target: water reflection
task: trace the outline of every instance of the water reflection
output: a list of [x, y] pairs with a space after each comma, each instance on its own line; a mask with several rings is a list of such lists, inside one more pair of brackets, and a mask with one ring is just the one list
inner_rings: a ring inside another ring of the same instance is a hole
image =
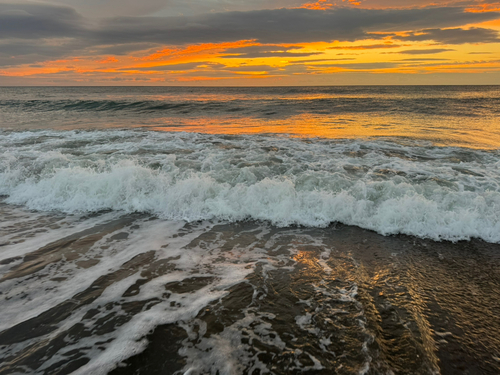
[[346, 138], [381, 137], [407, 137], [442, 145], [492, 149], [500, 148], [500, 90], [498, 86], [483, 86], [419, 87], [374, 86], [370, 87], [285, 87], [263, 88], [119, 88], [8, 88], [0, 91], [0, 128], [20, 130], [35, 129], [65, 129], [142, 128], [166, 131], [183, 131], [222, 134], [256, 134], [269, 133], [305, 137]]
[[346, 114], [339, 116], [308, 114], [297, 115], [284, 118], [272, 118], [277, 116], [270, 115], [266, 118], [260, 117], [231, 117], [210, 117], [186, 119], [180, 117], [158, 119], [156, 123], [147, 126], [147, 128], [159, 131], [183, 131], [216, 134], [277, 134], [310, 138], [314, 137], [340, 139], [379, 137], [412, 138], [417, 140], [428, 141], [440, 146], [453, 146], [480, 149], [495, 149], [500, 147], [500, 130], [497, 125], [497, 119], [479, 118], [450, 118], [444, 119], [436, 118], [434, 122], [428, 116], [376, 115], [369, 113], [352, 115]]

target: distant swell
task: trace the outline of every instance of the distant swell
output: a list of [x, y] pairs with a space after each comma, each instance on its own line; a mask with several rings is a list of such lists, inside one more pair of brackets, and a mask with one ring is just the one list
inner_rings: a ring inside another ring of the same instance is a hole
[[97, 112], [149, 114], [201, 114], [230, 114], [239, 113], [247, 115], [269, 115], [288, 116], [292, 114], [310, 113], [323, 114], [372, 112], [377, 113], [406, 113], [471, 117], [489, 115], [498, 115], [498, 109], [500, 105], [500, 99], [490, 98], [468, 99], [452, 98], [375, 98], [363, 97], [340, 97], [308, 99], [290, 98], [264, 98], [248, 100], [241, 99], [227, 100], [188, 100], [184, 101], [160, 100], [144, 100], [140, 101], [126, 100], [75, 100], [65, 99], [43, 100], [39, 99], [25, 100], [0, 100], [0, 106], [5, 111], [50, 112], [60, 111], [65, 112]]
[[374, 230], [382, 234], [402, 233], [435, 239], [460, 240], [475, 237], [491, 242], [500, 242], [500, 155], [495, 152], [396, 143], [387, 141], [354, 141], [306, 140], [257, 136], [228, 136], [130, 131], [59, 132], [45, 131], [41, 132], [6, 133], [0, 136], [0, 194], [7, 195], [6, 202], [44, 211], [56, 210], [69, 213], [90, 212], [109, 209], [130, 212], [149, 212], [165, 218], [188, 220], [219, 219], [233, 221], [250, 219], [269, 221], [278, 226], [300, 225], [322, 227], [338, 222]]
[[157, 101], [127, 101], [105, 100], [25, 100], [21, 101], [6, 101], [0, 102], [0, 105], [14, 108], [22, 110], [45, 111], [121, 111], [166, 111], [184, 108], [190, 105], [187, 103], [168, 103]]

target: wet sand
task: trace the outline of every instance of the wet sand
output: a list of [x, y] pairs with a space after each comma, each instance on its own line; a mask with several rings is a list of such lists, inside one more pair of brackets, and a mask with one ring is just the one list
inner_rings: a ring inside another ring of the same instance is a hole
[[[477, 240], [457, 242], [437, 242], [403, 235], [385, 236], [355, 227], [336, 224], [324, 229], [278, 228], [259, 222], [227, 223], [186, 223], [166, 221], [142, 214], [108, 218], [106, 213], [78, 219], [47, 215], [28, 220], [30, 212], [15, 213], [10, 207], [2, 206], [3, 212], [13, 224], [1, 227], [5, 240], [0, 248], [0, 296], [5, 313], [0, 320], [0, 374], [26, 373], [55, 374], [84, 373], [138, 374], [293, 374], [297, 373], [316, 374], [496, 374], [500, 373], [500, 245]], [[101, 220], [81, 231], [79, 225]], [[14, 254], [24, 247], [26, 253]]]

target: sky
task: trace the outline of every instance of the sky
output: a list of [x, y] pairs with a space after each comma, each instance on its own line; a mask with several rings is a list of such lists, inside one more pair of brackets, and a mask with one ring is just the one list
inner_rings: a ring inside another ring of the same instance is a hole
[[284, 0], [58, 0], [42, 1], [0, 0], [0, 86], [23, 85], [141, 85], [230, 86], [417, 84], [500, 84], [500, 2], [439, 0]]

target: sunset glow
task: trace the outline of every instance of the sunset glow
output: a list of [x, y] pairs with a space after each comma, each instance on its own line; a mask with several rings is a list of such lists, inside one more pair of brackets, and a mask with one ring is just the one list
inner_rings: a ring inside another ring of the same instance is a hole
[[188, 12], [179, 14], [174, 5], [165, 5], [145, 14], [115, 17], [106, 14], [98, 18], [72, 0], [60, 0], [58, 5], [42, 2], [0, 2], [0, 45], [0, 85], [284, 85], [327, 84], [428, 83], [457, 84], [463, 82], [458, 73], [469, 83], [500, 83], [500, 3], [475, 1], [461, 2], [445, 2], [409, 1], [403, 9], [392, 0], [290, 2], [285, 7], [282, 2], [269, 1], [261, 8], [241, 9], [236, 6], [220, 10], [214, 2], [212, 11], [205, 13]]

